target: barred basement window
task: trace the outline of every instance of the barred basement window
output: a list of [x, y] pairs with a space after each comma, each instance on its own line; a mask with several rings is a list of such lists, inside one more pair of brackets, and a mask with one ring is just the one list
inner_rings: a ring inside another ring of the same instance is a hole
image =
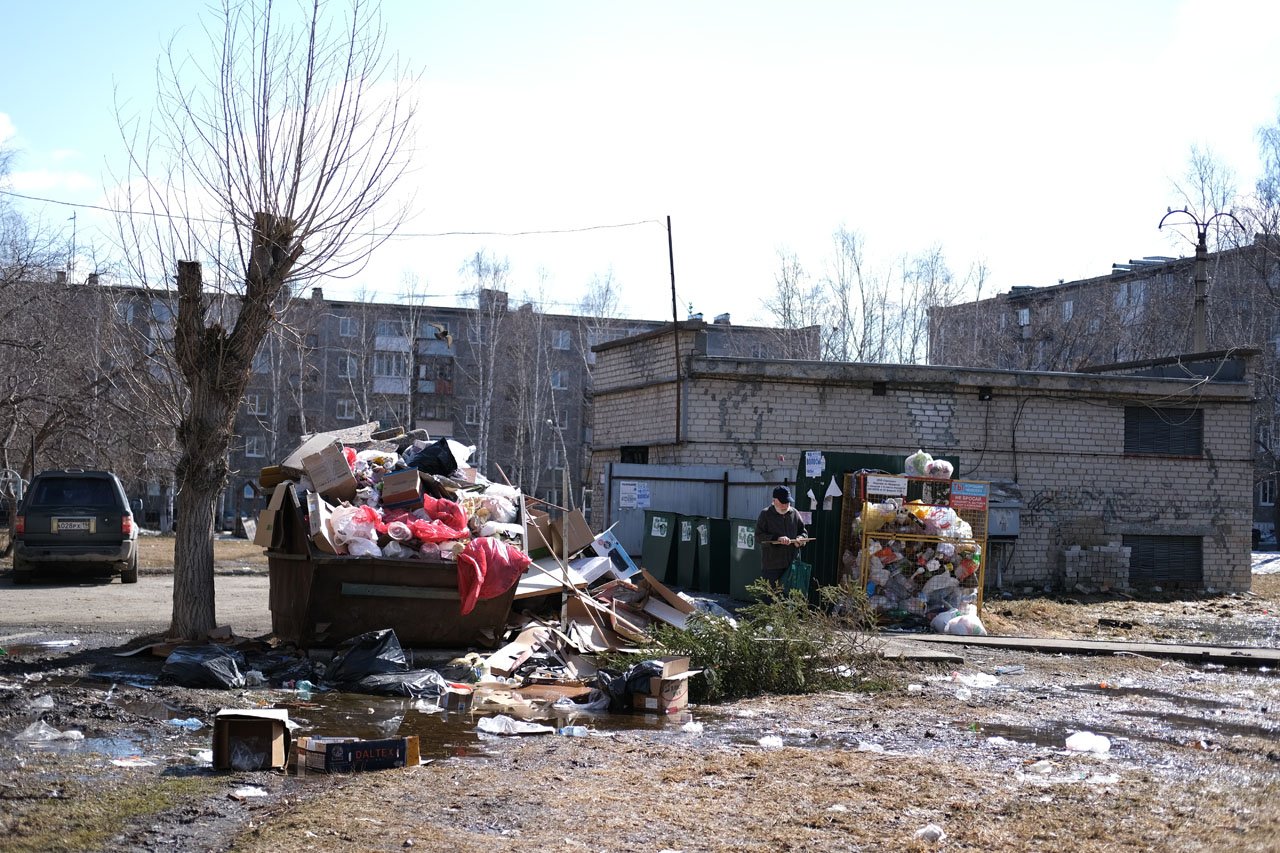
[[1129, 581], [1132, 587], [1143, 587], [1160, 586], [1164, 588], [1176, 587], [1197, 589], [1203, 587], [1203, 547], [1202, 536], [1123, 535], [1123, 546], [1131, 549], [1130, 558]]
[[1127, 406], [1125, 410], [1124, 453], [1132, 455], [1144, 455], [1198, 457], [1203, 455], [1203, 411], [1198, 409], [1174, 408], [1154, 408], [1143, 406]]

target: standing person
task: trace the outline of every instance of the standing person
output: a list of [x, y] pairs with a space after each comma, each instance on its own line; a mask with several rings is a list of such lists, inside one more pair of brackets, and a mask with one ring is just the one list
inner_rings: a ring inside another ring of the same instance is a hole
[[796, 541], [805, 536], [806, 529], [800, 515], [792, 506], [792, 498], [788, 487], [780, 486], [773, 490], [771, 506], [761, 511], [756, 524], [756, 537], [761, 543], [762, 578], [776, 584], [792, 562], [796, 552], [804, 544]]

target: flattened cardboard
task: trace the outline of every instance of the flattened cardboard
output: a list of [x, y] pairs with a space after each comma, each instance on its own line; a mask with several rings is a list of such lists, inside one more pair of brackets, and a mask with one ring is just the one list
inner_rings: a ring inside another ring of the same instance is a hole
[[[214, 770], [233, 770], [279, 769], [285, 767], [289, 751], [288, 711], [284, 709], [222, 709], [215, 714], [212, 739], [213, 763]], [[252, 763], [246, 763], [246, 758], [253, 758]]]
[[416, 766], [421, 763], [418, 736], [405, 737], [379, 740], [363, 740], [346, 737], [300, 737], [297, 744], [297, 766], [300, 771], [312, 771], [332, 773], [345, 773]]
[[494, 652], [487, 660], [489, 668], [494, 675], [509, 677], [539, 648], [544, 644], [551, 634], [550, 629], [543, 627], [529, 627], [524, 630], [511, 642]]
[[416, 469], [409, 469], [384, 476], [381, 481], [382, 486], [381, 499], [383, 506], [394, 506], [398, 504], [414, 502], [421, 503], [423, 493], [420, 472]]
[[287, 487], [277, 486], [273, 491], [267, 508], [260, 513], [254, 538], [254, 544], [267, 548], [278, 548], [283, 539], [282, 511]]
[[537, 560], [530, 564], [518, 582], [515, 598], [520, 599], [562, 592], [569, 586], [580, 588], [587, 586], [588, 581], [570, 566], [568, 570], [568, 583], [565, 582], [565, 573], [555, 558], [550, 557]]
[[330, 444], [315, 453], [302, 458], [302, 465], [316, 492], [320, 495], [340, 501], [354, 501], [357, 489], [357, 483], [339, 444]]
[[647, 569], [641, 568], [642, 577], [648, 584], [651, 591], [657, 594], [669, 605], [681, 613], [688, 614], [696, 610], [695, 606], [672, 591], [653, 576]]
[[526, 508], [522, 511], [526, 531], [525, 536], [526, 550], [531, 556], [540, 551], [551, 552], [553, 536], [549, 514], [533, 508]]

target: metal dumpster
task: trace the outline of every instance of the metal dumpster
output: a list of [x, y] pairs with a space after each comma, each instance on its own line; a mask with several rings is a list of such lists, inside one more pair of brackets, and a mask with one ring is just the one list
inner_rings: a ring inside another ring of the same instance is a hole
[[391, 627], [402, 644], [408, 647], [464, 648], [469, 646], [496, 647], [510, 612], [516, 585], [497, 598], [478, 601], [471, 613], [462, 616], [456, 563], [437, 560], [336, 556], [319, 551], [311, 541], [296, 496], [290, 495], [281, 519], [281, 537], [267, 551], [269, 575], [269, 601], [273, 633], [282, 640], [304, 647], [330, 647], [362, 633]]
[[696, 527], [699, 520], [697, 516], [679, 515], [676, 522], [677, 532], [675, 547], [676, 565], [676, 585], [686, 590], [699, 590], [699, 555], [697, 531]]
[[731, 519], [729, 523], [729, 593], [734, 599], [751, 600], [752, 596], [747, 592], [746, 587], [761, 577], [761, 551], [756, 539], [756, 521], [752, 519]]
[[642, 544], [641, 565], [653, 575], [666, 583], [674, 583], [674, 548], [676, 533], [676, 514], [671, 512], [645, 510], [644, 540]]
[[698, 540], [698, 577], [701, 590], [716, 594], [730, 594], [730, 523], [728, 519], [701, 517], [697, 519], [696, 528]]

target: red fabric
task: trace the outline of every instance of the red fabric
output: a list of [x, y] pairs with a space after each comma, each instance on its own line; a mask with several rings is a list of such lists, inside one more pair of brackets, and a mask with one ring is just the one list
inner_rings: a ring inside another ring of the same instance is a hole
[[458, 557], [458, 579], [462, 615], [467, 615], [473, 610], [478, 600], [486, 600], [502, 595], [516, 583], [532, 561], [527, 554], [492, 537], [480, 537], [467, 543]]

